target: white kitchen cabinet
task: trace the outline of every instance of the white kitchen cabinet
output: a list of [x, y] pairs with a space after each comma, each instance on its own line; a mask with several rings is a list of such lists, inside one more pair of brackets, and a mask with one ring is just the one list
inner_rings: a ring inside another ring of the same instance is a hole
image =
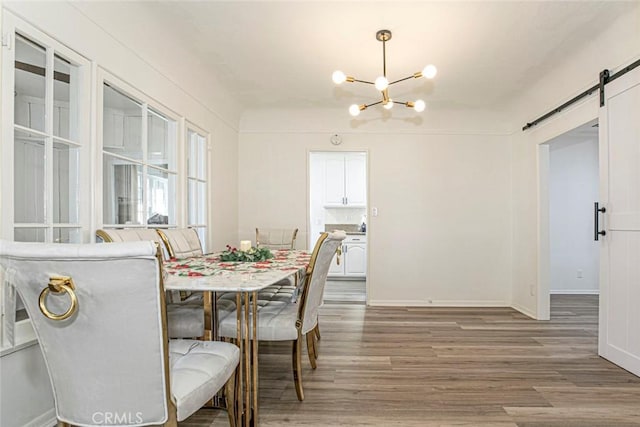
[[349, 277], [366, 276], [366, 243], [347, 243], [344, 248], [344, 256], [345, 260], [344, 267], [344, 276]]
[[337, 153], [327, 156], [325, 163], [325, 207], [366, 207], [366, 153]]
[[328, 275], [334, 277], [366, 277], [366, 235], [347, 235], [341, 247], [340, 265], [337, 264], [337, 255], [333, 258]]

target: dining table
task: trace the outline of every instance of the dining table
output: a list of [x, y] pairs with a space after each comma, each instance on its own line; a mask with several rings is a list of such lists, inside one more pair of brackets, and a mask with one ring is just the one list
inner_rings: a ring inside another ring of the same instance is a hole
[[205, 329], [205, 340], [217, 340], [217, 311], [216, 306], [217, 296], [223, 293], [235, 293], [237, 336], [237, 344], [240, 350], [240, 358], [237, 389], [238, 389], [237, 410], [239, 426], [258, 426], [258, 344], [257, 335], [258, 293], [262, 290], [292, 276], [297, 287], [301, 283], [311, 258], [311, 253], [305, 250], [272, 250], [272, 258], [253, 262], [223, 261], [221, 252], [195, 257], [166, 260], [163, 264], [165, 290], [172, 291], [203, 292]]

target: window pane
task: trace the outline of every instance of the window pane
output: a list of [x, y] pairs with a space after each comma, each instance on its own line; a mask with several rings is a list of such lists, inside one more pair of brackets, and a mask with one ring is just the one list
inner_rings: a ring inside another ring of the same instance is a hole
[[82, 230], [79, 228], [53, 228], [53, 241], [56, 243], [82, 243]]
[[175, 203], [175, 175], [152, 168], [148, 168], [147, 181], [148, 202], [146, 220], [146, 224], [171, 224], [175, 223], [175, 217], [173, 212]]
[[44, 164], [45, 158], [44, 139], [35, 135], [15, 130], [14, 138], [14, 222], [19, 223], [44, 223], [45, 219], [44, 194], [45, 189], [44, 180]]
[[202, 182], [197, 182], [198, 192], [198, 200], [197, 223], [199, 224], [206, 224], [206, 183]]
[[64, 59], [55, 54], [54, 59], [54, 108], [53, 113], [54, 117], [53, 132], [54, 135], [66, 139], [77, 140], [77, 114], [78, 110], [77, 105], [77, 80], [78, 74], [76, 66], [70, 64]]
[[196, 158], [198, 166], [198, 170], [197, 177], [202, 180], [206, 180], [206, 164], [207, 156], [206, 137], [199, 135], [197, 135], [198, 153]]
[[198, 224], [197, 212], [198, 202], [197, 186], [198, 182], [192, 179], [188, 179], [188, 209], [188, 224], [193, 225]]
[[15, 54], [15, 104], [14, 117], [15, 123], [36, 130], [45, 132], [45, 78], [46, 56], [45, 49], [16, 33]]
[[104, 85], [103, 116], [103, 147], [105, 151], [111, 152], [137, 160], [142, 160], [143, 156], [142, 145], [142, 107], [138, 102], [119, 92], [106, 84]]
[[188, 176], [204, 180], [206, 179], [206, 158], [207, 154], [206, 147], [206, 138], [191, 130], [189, 130], [187, 139], [188, 149], [187, 155], [188, 167]]
[[148, 163], [171, 170], [175, 170], [176, 125], [174, 121], [168, 119], [152, 109], [148, 110]]
[[142, 166], [106, 155], [104, 155], [103, 168], [103, 216], [103, 220], [105, 224], [143, 224], [143, 207]]
[[77, 223], [79, 214], [79, 203], [78, 199], [79, 187], [79, 149], [63, 143], [59, 143], [55, 142], [53, 149], [53, 223]]
[[46, 229], [42, 228], [14, 228], [14, 240], [18, 242], [44, 242]]
[[197, 178], [198, 171], [197, 170], [197, 155], [198, 151], [197, 140], [197, 134], [191, 130], [188, 130], [187, 141], [187, 173], [189, 177]]

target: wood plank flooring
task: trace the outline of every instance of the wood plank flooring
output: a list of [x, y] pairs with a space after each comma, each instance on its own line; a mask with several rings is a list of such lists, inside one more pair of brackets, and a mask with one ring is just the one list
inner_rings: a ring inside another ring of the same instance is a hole
[[[506, 308], [368, 308], [362, 305], [325, 304], [321, 310], [322, 339], [319, 344], [320, 357], [315, 372], [310, 368], [307, 359], [303, 359], [303, 378], [306, 400], [297, 402], [292, 380], [290, 345], [283, 343], [261, 343], [260, 348], [260, 425], [266, 427], [290, 425], [307, 427], [316, 426], [558, 426], [640, 426], [640, 379], [597, 356], [597, 297], [553, 295], [552, 300], [552, 321], [532, 321], [515, 310]], [[225, 412], [202, 409], [180, 425], [192, 427], [228, 425]]]
[[324, 293], [324, 302], [327, 304], [347, 303], [356, 304], [366, 304], [366, 284], [365, 280], [327, 280], [326, 283]]

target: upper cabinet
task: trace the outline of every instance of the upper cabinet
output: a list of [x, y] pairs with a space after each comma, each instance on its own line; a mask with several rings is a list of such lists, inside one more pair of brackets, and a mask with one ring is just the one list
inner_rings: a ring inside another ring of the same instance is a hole
[[330, 207], [366, 207], [366, 153], [337, 153], [327, 156], [325, 166], [325, 206]]

